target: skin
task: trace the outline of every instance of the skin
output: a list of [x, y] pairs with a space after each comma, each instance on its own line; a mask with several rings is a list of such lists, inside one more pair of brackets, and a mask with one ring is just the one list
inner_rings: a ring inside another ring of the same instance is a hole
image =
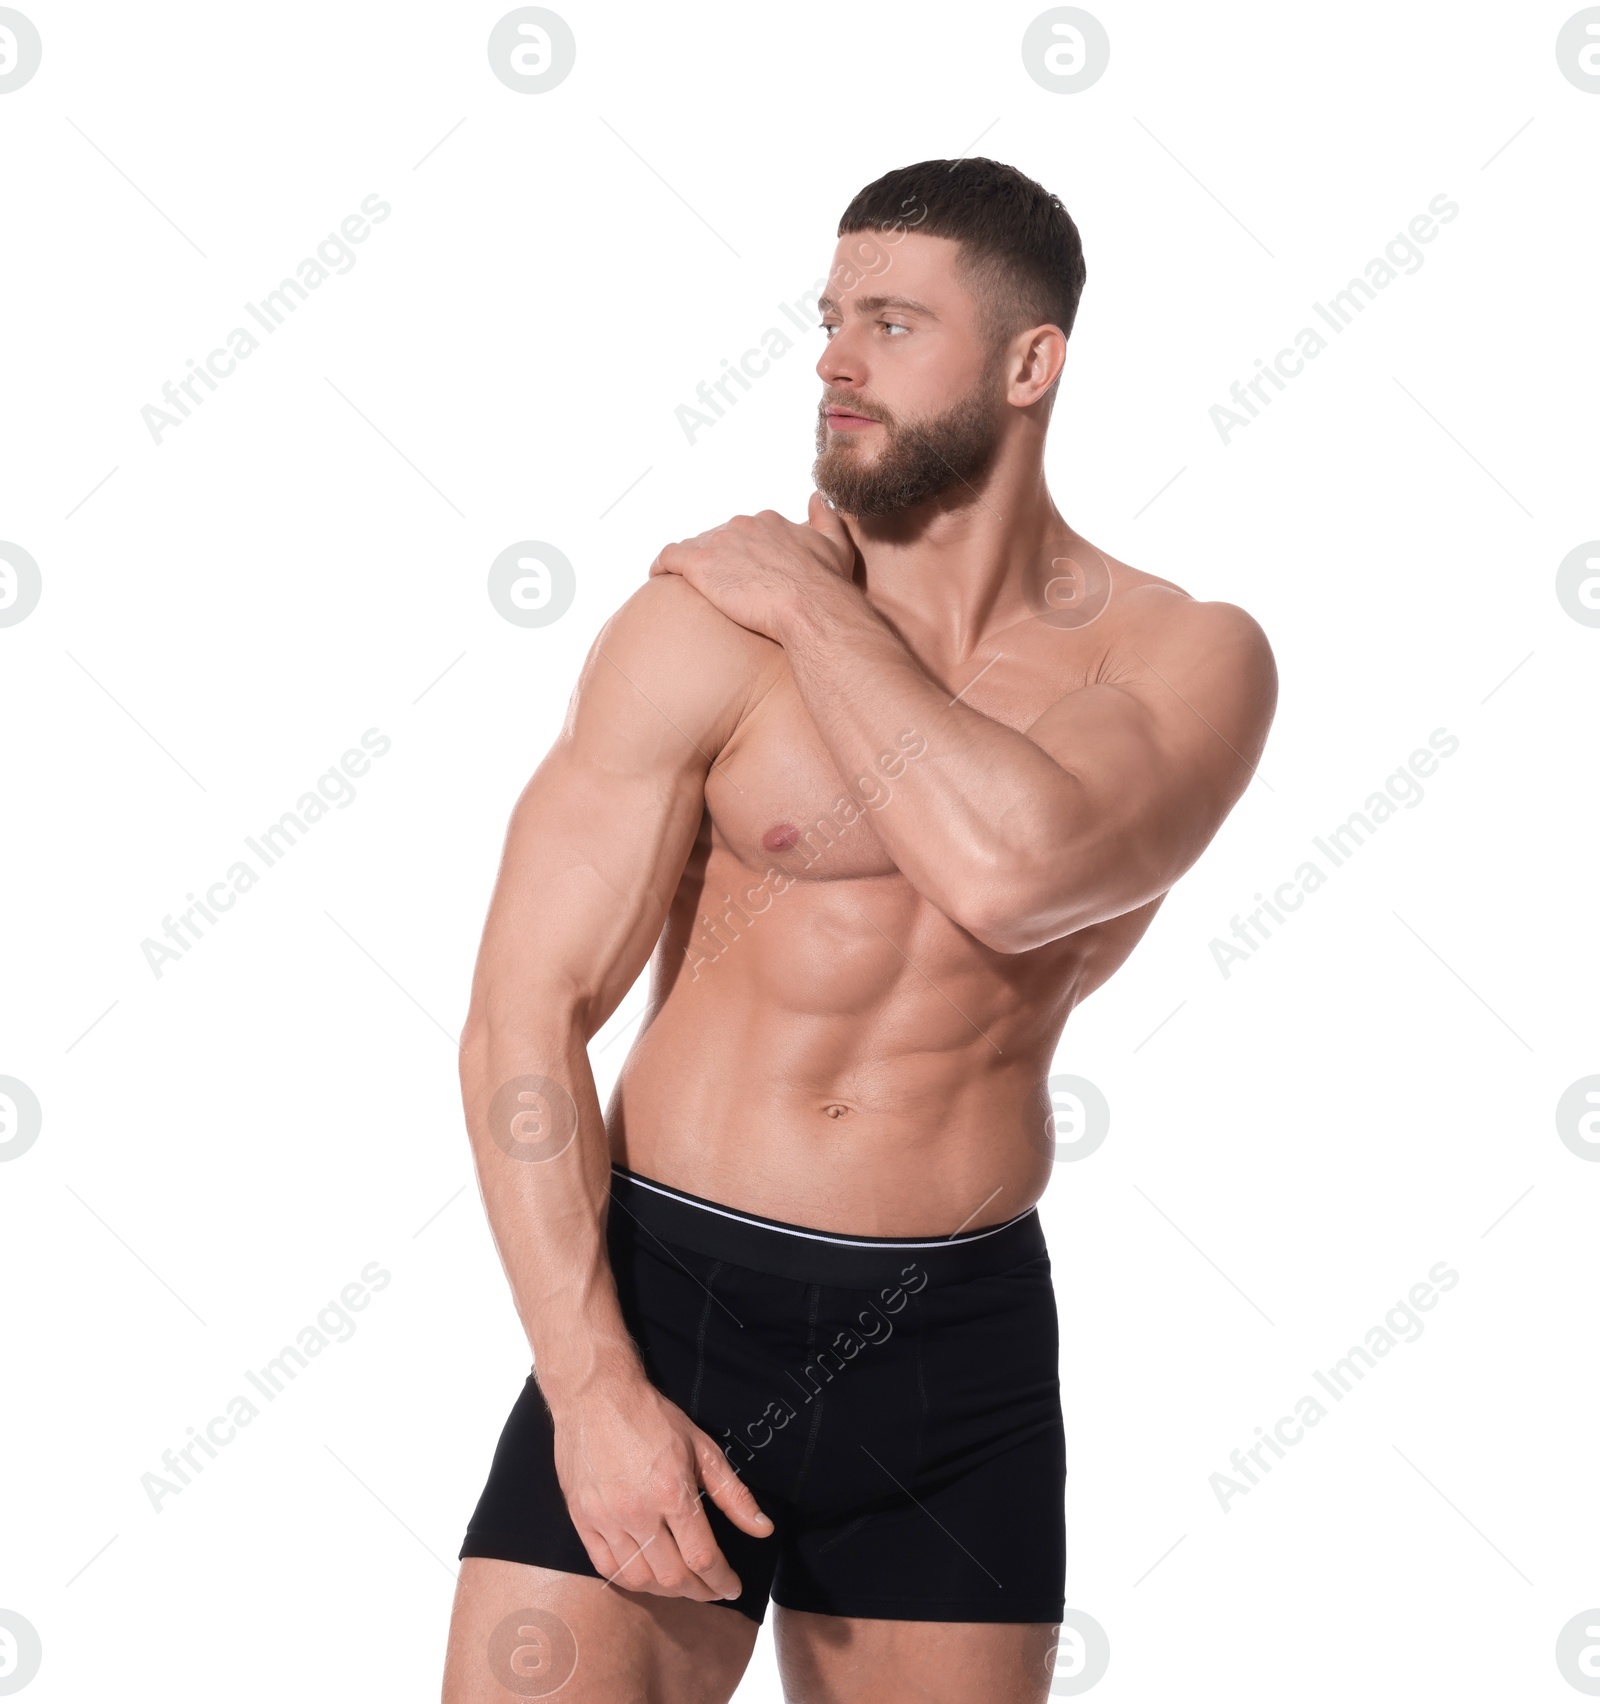
[[[460, 1049], [464, 1103], [488, 1214], [554, 1419], [558, 1476], [600, 1581], [477, 1558], [462, 1563], [445, 1683], [448, 1704], [506, 1697], [483, 1660], [489, 1628], [530, 1603], [562, 1615], [581, 1652], [562, 1704], [645, 1698], [707, 1704], [729, 1697], [753, 1645], [754, 1625], [712, 1602], [739, 1590], [699, 1508], [706, 1495], [758, 1537], [771, 1528], [714, 1443], [647, 1382], [619, 1313], [602, 1240], [610, 1161], [704, 1197], [781, 1220], [869, 1236], [944, 1235], [1010, 1219], [1038, 1199], [1052, 1171], [1046, 1078], [1069, 1011], [1120, 966], [1251, 779], [1276, 706], [1276, 671], [1263, 633], [1247, 614], [1102, 555], [1061, 518], [1043, 480], [1043, 443], [1066, 343], [1054, 325], [1024, 327], [997, 346], [948, 239], [903, 231], [886, 264], [861, 271], [859, 238], [842, 239], [824, 311], [823, 400], [881, 421], [931, 419], [974, 392], [997, 360], [998, 450], [977, 482], [880, 520], [841, 515], [815, 496], [804, 524], [764, 511], [665, 549], [590, 651], [561, 734], [514, 808]], [[1032, 1704], [1048, 1695], [1050, 1627], [857, 1620], [774, 1610], [786, 1696], [809, 1704], [972, 1699]], [[553, 1079], [577, 1110], [573, 1139], [548, 1159], [514, 1159], [487, 1134], [494, 1090], [523, 1073]], [[585, 1050], [653, 955], [649, 1006], [604, 1117]], [[1101, 590], [1077, 626], [1040, 618], [1027, 589], [1054, 579]], [[880, 455], [888, 428], [828, 429], [840, 455]]]

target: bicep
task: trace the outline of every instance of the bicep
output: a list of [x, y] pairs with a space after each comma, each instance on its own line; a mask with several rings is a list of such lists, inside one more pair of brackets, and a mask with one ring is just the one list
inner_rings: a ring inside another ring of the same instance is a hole
[[737, 719], [739, 681], [723, 656], [696, 651], [694, 632], [683, 632], [682, 593], [636, 595], [596, 642], [585, 664], [561, 734], [529, 782], [513, 810], [483, 939], [469, 1020], [517, 1024], [532, 1003], [557, 999], [572, 1006], [591, 1035], [620, 1001], [648, 960], [701, 823], [706, 775]]
[[1196, 861], [1252, 778], [1276, 703], [1276, 674], [1266, 637], [1251, 618], [1230, 604], [1188, 605], [1185, 620], [1170, 620], [1129, 647], [1122, 679], [1083, 688], [1056, 703], [1028, 731], [1067, 775], [1073, 831], [1064, 836], [1059, 878], [1072, 892], [1073, 928], [1121, 914], [1163, 894]]
[[485, 997], [491, 1004], [517, 1006], [530, 997], [562, 996], [583, 1012], [590, 1034], [614, 1009], [649, 957], [701, 820], [703, 778], [686, 765], [652, 774], [599, 766], [563, 738], [539, 767], [514, 809], [485, 930], [481, 965]]

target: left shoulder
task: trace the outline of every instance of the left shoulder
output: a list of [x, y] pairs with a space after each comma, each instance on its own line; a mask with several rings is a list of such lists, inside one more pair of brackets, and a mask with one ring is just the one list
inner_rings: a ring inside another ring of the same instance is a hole
[[1276, 666], [1265, 631], [1248, 611], [1233, 602], [1198, 599], [1172, 581], [1117, 562], [1113, 571], [1113, 594], [1107, 613], [1114, 613], [1111, 650], [1121, 665], [1117, 672], [1145, 673], [1152, 666], [1174, 665], [1186, 673], [1213, 674], [1219, 666], [1263, 685], [1276, 685]]
[[1211, 789], [1231, 807], [1263, 751], [1278, 703], [1278, 675], [1271, 647], [1260, 624], [1241, 606], [1227, 601], [1196, 599], [1175, 582], [1115, 563], [1103, 651], [1094, 685], [1108, 690], [1125, 710], [1128, 727], [1140, 730], [1144, 750], [1164, 752], [1169, 775], [1182, 772], [1193, 785]]

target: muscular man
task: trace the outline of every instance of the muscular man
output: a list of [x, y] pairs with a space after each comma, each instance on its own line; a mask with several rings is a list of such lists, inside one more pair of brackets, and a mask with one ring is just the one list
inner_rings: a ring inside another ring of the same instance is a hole
[[[1251, 779], [1276, 704], [1273, 657], [1251, 617], [1103, 555], [1060, 517], [1043, 478], [1043, 447], [1085, 272], [1077, 230], [1059, 201], [1013, 168], [972, 158], [893, 171], [846, 209], [821, 317], [819, 452], [806, 524], [763, 511], [665, 549], [592, 646], [561, 734], [514, 809], [479, 957], [460, 1057], [464, 1099], [484, 1200], [536, 1364], [509, 1418], [465, 1542], [445, 1678], [446, 1704], [554, 1694], [566, 1704], [721, 1704], [737, 1686], [770, 1600], [786, 1697], [798, 1704], [949, 1700], [1034, 1704], [1047, 1696], [1064, 1583], [1063, 1446], [1053, 1294], [1035, 1203], [1052, 1173], [1047, 1078], [1067, 1014], [1119, 967]], [[648, 1009], [603, 1116], [585, 1050], [654, 952]]]

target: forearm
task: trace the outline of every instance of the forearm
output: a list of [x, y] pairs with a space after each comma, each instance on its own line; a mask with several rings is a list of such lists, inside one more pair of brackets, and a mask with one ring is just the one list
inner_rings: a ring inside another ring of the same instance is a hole
[[643, 1373], [620, 1311], [606, 1250], [604, 1224], [610, 1173], [608, 1143], [580, 1024], [558, 998], [527, 997], [525, 1021], [468, 1017], [459, 1060], [464, 1110], [488, 1217], [546, 1397], [557, 1408], [600, 1378]]
[[[532, 1022], [493, 1025], [469, 1017], [462, 1048], [461, 1076], [468, 1121], [489, 1218], [534, 1355], [538, 1382], [554, 1421], [554, 1467], [569, 1516], [596, 1574], [634, 1590], [699, 1601], [737, 1599], [743, 1586], [720, 1549], [701, 1506], [707, 1498], [749, 1535], [766, 1538], [774, 1528], [712, 1440], [651, 1384], [624, 1324], [607, 1258], [604, 1225], [609, 1176], [606, 1136], [586, 1055], [587, 1032], [570, 1016], [552, 1022], [555, 1000], [524, 997]], [[521, 1090], [537, 1105], [532, 1124], [505, 1116]]]
[[[802, 699], [845, 780], [861, 795], [868, 780], [886, 797], [881, 805], [868, 793], [875, 828], [906, 878], [946, 914], [969, 929], [992, 911], [1026, 904], [1029, 890], [1069, 849], [1081, 803], [1072, 777], [1027, 737], [960, 702], [932, 680], [856, 589], [843, 583], [789, 612], [781, 640]], [[927, 741], [926, 753], [900, 771], [890, 755], [904, 729], [913, 729]]]

